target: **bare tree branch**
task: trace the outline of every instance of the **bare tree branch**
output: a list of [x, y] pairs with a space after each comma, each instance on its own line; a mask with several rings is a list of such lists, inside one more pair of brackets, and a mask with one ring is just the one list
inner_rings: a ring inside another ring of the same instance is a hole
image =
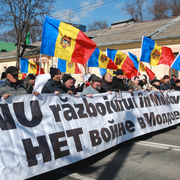
[[97, 30], [108, 28], [108, 25], [106, 21], [94, 21], [93, 23], [88, 25], [88, 31]]
[[152, 4], [149, 8], [149, 11], [153, 18], [153, 20], [165, 18], [169, 17], [169, 10], [170, 8], [167, 0], [153, 0]]
[[169, 3], [168, 1], [170, 8], [171, 14], [172, 16], [176, 16], [180, 15], [180, 0], [169, 0]]
[[125, 4], [122, 9], [124, 11], [132, 17], [133, 17], [133, 18], [136, 22], [140, 22], [144, 21], [145, 13], [145, 9], [144, 4], [148, 1], [144, 0], [133, 0], [129, 1], [126, 1]]
[[[16, 64], [18, 68], [19, 66], [20, 45], [25, 39], [26, 39], [28, 31], [35, 25], [35, 22], [40, 22], [41, 19], [44, 14], [48, 14], [52, 9], [52, 4], [53, 4], [55, 0], [0, 0], [1, 8], [2, 6], [0, 13], [0, 24], [2, 28], [4, 31], [3, 27], [6, 28], [10, 27], [9, 31], [10, 35], [12, 33], [11, 30], [14, 30], [15, 32], [17, 47], [17, 53]], [[5, 40], [9, 39], [7, 37], [8, 33], [3, 32], [3, 33], [0, 37], [0, 39], [3, 35]]]

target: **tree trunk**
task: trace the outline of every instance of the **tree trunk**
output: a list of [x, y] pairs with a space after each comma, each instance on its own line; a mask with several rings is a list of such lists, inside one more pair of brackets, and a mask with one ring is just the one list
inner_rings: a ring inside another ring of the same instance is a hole
[[19, 62], [20, 52], [21, 38], [21, 35], [18, 35], [17, 42], [17, 51], [16, 62], [16, 66], [19, 70], [20, 68]]

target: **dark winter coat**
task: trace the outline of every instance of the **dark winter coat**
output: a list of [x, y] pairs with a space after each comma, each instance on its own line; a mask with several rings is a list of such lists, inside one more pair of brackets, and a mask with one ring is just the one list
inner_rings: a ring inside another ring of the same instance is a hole
[[118, 89], [122, 91], [126, 91], [127, 90], [124, 83], [123, 79], [119, 79], [115, 76], [113, 79], [112, 84], [113, 88], [114, 88]]
[[19, 79], [17, 83], [12, 83], [7, 79], [6, 78], [5, 83], [4, 85], [0, 87], [0, 97], [4, 94], [11, 94], [11, 96], [13, 96], [27, 94], [27, 90], [25, 88], [22, 84], [20, 80], [19, 82]]
[[160, 86], [160, 90], [165, 90], [163, 91], [170, 90], [171, 90], [171, 87], [169, 83], [163, 83], [165, 84], [161, 83]]
[[64, 91], [62, 89], [62, 83], [59, 81], [54, 81], [53, 79], [49, 79], [42, 89], [41, 93], [54, 93], [56, 91], [61, 91], [59, 92], [64, 93]]
[[62, 87], [61, 87], [64, 92], [67, 93], [68, 91], [72, 91], [74, 95], [78, 93], [77, 92], [74, 86], [70, 89], [68, 88], [63, 84], [62, 83]]
[[32, 94], [33, 88], [33, 84], [29, 83], [30, 78], [29, 80], [29, 78], [26, 78], [22, 80], [21, 81], [23, 85], [26, 89], [28, 94]]
[[175, 85], [174, 85], [170, 88], [173, 89], [176, 91], [180, 91], [180, 87], [179, 87]]
[[110, 83], [104, 80], [101, 85], [101, 87], [100, 92], [103, 93], [108, 91], [112, 91], [113, 89], [112, 83]]

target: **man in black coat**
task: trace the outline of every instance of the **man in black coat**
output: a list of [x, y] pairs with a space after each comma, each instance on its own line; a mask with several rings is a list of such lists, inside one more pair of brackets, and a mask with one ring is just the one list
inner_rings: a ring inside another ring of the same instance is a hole
[[62, 79], [63, 81], [62, 89], [64, 92], [69, 94], [72, 95], [72, 94], [75, 95], [77, 94], [77, 92], [74, 86], [73, 77], [69, 74], [64, 74]]
[[113, 78], [112, 85], [114, 89], [118, 89], [122, 91], [126, 91], [126, 87], [123, 80], [123, 71], [120, 69], [119, 68], [116, 72], [116, 76]]
[[178, 79], [174, 82], [176, 83], [171, 87], [171, 89], [176, 91], [180, 91], [180, 79]]
[[57, 95], [61, 93], [65, 93], [64, 92], [62, 89], [62, 84], [60, 80], [61, 75], [61, 71], [60, 73], [59, 69], [55, 68], [50, 68], [50, 70], [51, 80], [50, 78], [44, 86], [41, 92], [42, 93], [53, 93]]

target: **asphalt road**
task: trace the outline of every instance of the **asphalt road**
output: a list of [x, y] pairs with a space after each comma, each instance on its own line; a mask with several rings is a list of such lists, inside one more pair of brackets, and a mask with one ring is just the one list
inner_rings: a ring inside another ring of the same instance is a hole
[[81, 161], [65, 167], [28, 179], [29, 180], [59, 180], [57, 179], [66, 180], [127, 180], [180, 180], [180, 125], [146, 135], [142, 136], [121, 144], [114, 147], [103, 152]]

